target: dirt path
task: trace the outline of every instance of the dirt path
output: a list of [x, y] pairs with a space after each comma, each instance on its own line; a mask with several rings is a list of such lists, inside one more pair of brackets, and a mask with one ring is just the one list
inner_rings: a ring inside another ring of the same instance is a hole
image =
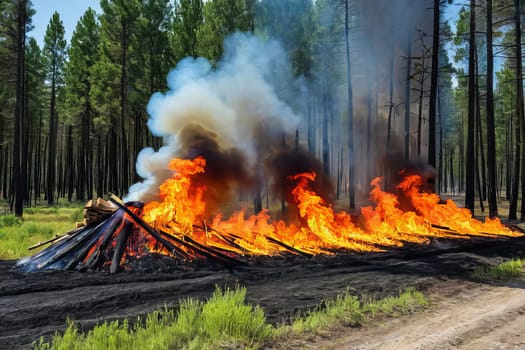
[[321, 346], [328, 349], [353, 349], [357, 350], [374, 349], [429, 349], [525, 349], [525, 281], [516, 282], [503, 286], [497, 286], [477, 284], [470, 282], [459, 282], [450, 281], [439, 286], [439, 290], [431, 291], [432, 306], [428, 311], [400, 319], [392, 319], [357, 330], [352, 330], [350, 335], [343, 337], [340, 340]]

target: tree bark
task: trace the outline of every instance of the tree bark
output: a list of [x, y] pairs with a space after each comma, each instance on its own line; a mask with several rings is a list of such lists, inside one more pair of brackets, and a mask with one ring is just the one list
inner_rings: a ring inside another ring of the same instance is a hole
[[125, 191], [129, 185], [129, 164], [127, 144], [127, 137], [125, 129], [125, 120], [128, 113], [127, 109], [128, 105], [127, 96], [128, 83], [127, 72], [128, 69], [127, 64], [128, 56], [127, 58], [128, 40], [128, 31], [127, 22], [122, 23], [122, 34], [121, 43], [122, 47], [121, 58], [121, 102], [121, 172], [122, 170], [121, 179], [121, 187], [117, 186], [117, 190], [120, 196]]
[[494, 108], [493, 81], [493, 55], [492, 32], [492, 0], [487, 0], [487, 75], [486, 79], [487, 89], [487, 107], [487, 156], [488, 178], [488, 198], [489, 216], [492, 218], [498, 216], [497, 204], [496, 181], [496, 156], [495, 133]]
[[24, 110], [25, 112], [24, 103], [25, 49], [26, 25], [27, 18], [26, 7], [26, 0], [19, 0], [17, 6], [17, 42], [16, 46], [17, 52], [16, 80], [15, 123], [13, 145], [13, 170], [14, 212], [17, 217], [23, 217], [23, 200], [25, 191], [23, 187], [22, 173], [21, 169], [23, 165], [21, 148], [23, 140], [23, 132]]
[[351, 210], [355, 209], [355, 182], [354, 175], [355, 171], [354, 166], [354, 151], [353, 128], [353, 96], [351, 74], [350, 48], [349, 29], [349, 0], [345, 0], [345, 41], [346, 55], [347, 77], [347, 86], [348, 108], [348, 166], [349, 198], [349, 206]]
[[[516, 111], [517, 111], [519, 122], [521, 142], [515, 141], [520, 145], [522, 158], [521, 161], [521, 172], [520, 176], [521, 182], [521, 203], [520, 220], [525, 222], [525, 157], [523, 157], [525, 154], [525, 121], [523, 89], [522, 57], [521, 30], [521, 17], [520, 0], [514, 0], [515, 14], [515, 29], [516, 59], [516, 84], [517, 102], [516, 100], [517, 107]], [[516, 173], [514, 177], [518, 178], [518, 173]]]
[[434, 168], [436, 165], [436, 109], [437, 100], [438, 80], [439, 39], [440, 31], [440, 0], [434, 0], [433, 19], [433, 39], [432, 50], [431, 75], [429, 105], [429, 127], [428, 161]]
[[475, 190], [475, 140], [474, 136], [475, 126], [475, 71], [475, 49], [476, 45], [475, 40], [475, 32], [476, 28], [475, 23], [475, 16], [476, 0], [470, 0], [470, 21], [469, 44], [469, 66], [468, 70], [469, 74], [468, 83], [468, 104], [467, 127], [467, 145], [465, 168], [465, 207], [471, 210], [472, 214], [474, 212]]
[[410, 160], [410, 117], [411, 107], [410, 109], [411, 101], [410, 97], [411, 95], [411, 78], [412, 42], [412, 36], [411, 32], [412, 28], [410, 24], [408, 27], [409, 32], [408, 36], [407, 49], [407, 70], [405, 86], [405, 108], [404, 131], [404, 156], [405, 160]]

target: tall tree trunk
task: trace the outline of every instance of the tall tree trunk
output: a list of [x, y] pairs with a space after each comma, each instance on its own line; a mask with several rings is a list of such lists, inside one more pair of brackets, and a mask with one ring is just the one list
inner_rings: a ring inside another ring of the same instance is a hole
[[[515, 27], [516, 35], [515, 33], [516, 55], [516, 77], [517, 107], [521, 136], [520, 142], [522, 159], [521, 160], [521, 172], [520, 176], [521, 180], [521, 205], [520, 220], [525, 222], [525, 121], [523, 89], [522, 57], [521, 30], [521, 17], [520, 0], [514, 0], [515, 12]], [[518, 174], [515, 174], [517, 179]]]
[[[510, 199], [511, 188], [512, 176], [512, 133], [513, 129], [512, 124], [512, 114], [507, 116], [508, 122], [506, 126], [505, 141], [506, 148], [505, 149], [505, 180], [506, 178], [505, 185], [505, 198], [508, 202]], [[512, 106], [512, 101], [511, 104]]]
[[128, 175], [129, 173], [129, 164], [127, 144], [127, 137], [125, 129], [125, 120], [128, 114], [127, 107], [128, 107], [127, 96], [128, 81], [127, 74], [128, 69], [127, 64], [128, 56], [127, 58], [128, 40], [129, 40], [128, 36], [127, 23], [122, 24], [122, 33], [121, 44], [122, 46], [121, 67], [122, 65], [121, 74], [121, 148], [121, 187], [117, 187], [117, 190], [120, 195], [126, 190], [129, 185]]
[[102, 139], [102, 135], [98, 134], [97, 153], [97, 160], [96, 164], [97, 168], [97, 182], [96, 189], [97, 197], [103, 197], [104, 192], [104, 164], [103, 153]]
[[435, 167], [436, 165], [436, 107], [437, 99], [439, 63], [439, 51], [440, 19], [440, 0], [434, 0], [433, 19], [433, 32], [432, 51], [431, 74], [429, 105], [429, 115], [428, 160], [429, 164]]
[[455, 191], [454, 171], [453, 168], [454, 149], [451, 149], [450, 157], [449, 161], [450, 163], [449, 167], [450, 175], [450, 185], [452, 194], [454, 195]]
[[347, 77], [348, 110], [348, 160], [348, 169], [349, 177], [348, 175], [349, 187], [349, 206], [351, 210], [355, 209], [355, 181], [354, 176], [355, 172], [354, 165], [354, 151], [353, 128], [353, 96], [351, 74], [350, 49], [349, 28], [349, 0], [345, 0], [345, 39], [346, 55]]
[[25, 111], [24, 104], [25, 48], [26, 26], [27, 17], [26, 8], [26, 0], [19, 0], [17, 6], [17, 42], [16, 46], [17, 52], [16, 83], [15, 119], [15, 123], [13, 145], [13, 168], [14, 212], [16, 216], [23, 217], [23, 201], [25, 189], [23, 188], [22, 171], [23, 162], [21, 148], [23, 140], [23, 131], [24, 111]]
[[[367, 110], [366, 131], [366, 159], [368, 160], [366, 166], [366, 173], [365, 180], [368, 184], [371, 180], [371, 173], [372, 159], [371, 154], [372, 132], [372, 84], [370, 81], [368, 84]], [[368, 74], [371, 78], [371, 70], [369, 66]]]
[[465, 144], [464, 139], [465, 131], [464, 124], [465, 124], [464, 120], [465, 118], [462, 112], [460, 127], [459, 137], [458, 144], [459, 142], [458, 165], [458, 192], [463, 193], [465, 189], [464, 178], [465, 180]]
[[497, 204], [496, 181], [496, 156], [495, 133], [494, 108], [493, 81], [493, 55], [492, 32], [492, 0], [487, 0], [487, 78], [486, 76], [487, 91], [486, 105], [487, 111], [487, 156], [488, 178], [488, 198], [489, 216], [492, 218], [498, 216]]
[[[483, 142], [481, 138], [482, 133], [481, 128], [481, 115], [479, 107], [479, 103], [477, 103], [476, 113], [475, 134], [478, 139], [475, 143], [476, 152], [475, 157], [475, 165], [476, 181], [478, 192], [481, 212], [484, 212], [484, 206], [483, 199], [484, 201], [483, 186], [485, 185], [483, 177], [484, 171], [483, 151], [482, 146]], [[479, 102], [479, 89], [476, 83], [476, 88], [477, 96], [476, 100]]]
[[[517, 220], [517, 207], [519, 188], [520, 179], [519, 174], [520, 174], [521, 142], [521, 134], [520, 125], [519, 121], [515, 121], [515, 139], [514, 148], [515, 146], [514, 155], [514, 167], [512, 180], [511, 195], [510, 202], [508, 220]], [[518, 116], [515, 117], [518, 118]]]
[[387, 132], [386, 153], [390, 152], [391, 140], [392, 127], [392, 123], [394, 104], [393, 100], [394, 84], [394, 47], [395, 49], [394, 42], [394, 26], [393, 23], [390, 29], [391, 31], [390, 55], [389, 68], [389, 97], [388, 104], [389, 106], [387, 124]]
[[67, 185], [67, 191], [68, 201], [71, 202], [73, 198], [74, 189], [75, 181], [74, 182], [75, 176], [75, 169], [73, 149], [72, 126], [68, 124], [66, 134], [67, 143], [66, 150], [66, 159], [64, 173], [65, 171], [65, 182]]
[[36, 157], [36, 161], [34, 181], [34, 200], [36, 205], [37, 201], [40, 197], [40, 188], [41, 178], [42, 170], [41, 172], [42, 164], [41, 157], [42, 153], [41, 150], [42, 144], [41, 140], [42, 130], [42, 116], [43, 114], [41, 110], [39, 112], [39, 127], [38, 132], [36, 152], [37, 152]]
[[475, 126], [475, 87], [475, 52], [476, 48], [475, 37], [475, 32], [476, 28], [475, 23], [475, 18], [476, 0], [470, 0], [470, 22], [469, 45], [469, 57], [468, 104], [467, 127], [467, 145], [465, 169], [465, 207], [471, 210], [472, 214], [474, 212], [475, 190], [475, 140], [474, 136]]
[[323, 112], [322, 127], [322, 156], [323, 172], [323, 176], [329, 177], [330, 173], [330, 156], [329, 132], [329, 123], [328, 98], [328, 78], [324, 76], [323, 83], [322, 108]]
[[49, 127], [49, 136], [48, 141], [49, 141], [47, 165], [47, 178], [46, 195], [48, 204], [51, 205], [54, 203], [55, 191], [55, 181], [56, 167], [55, 162], [57, 155], [56, 149], [57, 147], [57, 138], [56, 113], [56, 69], [57, 68], [53, 67], [51, 86], [50, 108]]
[[420, 79], [420, 92], [418, 110], [418, 115], [417, 138], [417, 154], [419, 158], [421, 154], [422, 125], [423, 115], [422, 116], [423, 108], [424, 91], [425, 69], [425, 54], [423, 54], [421, 60], [421, 65], [420, 70], [421, 68]]
[[404, 156], [405, 160], [410, 160], [410, 119], [411, 107], [410, 109], [411, 101], [411, 78], [412, 70], [411, 72], [412, 50], [412, 27], [410, 24], [408, 27], [409, 35], [408, 33], [407, 52], [407, 70], [405, 86], [405, 108], [404, 131]]
[[480, 94], [478, 74], [478, 70], [477, 65], [478, 65], [477, 54], [476, 55], [476, 91], [476, 112], [477, 134], [478, 142], [476, 145], [477, 150], [476, 157], [479, 157], [479, 163], [480, 167], [476, 168], [476, 171], [479, 171], [481, 176], [481, 188], [482, 200], [486, 199], [486, 170], [485, 154], [483, 136], [483, 131], [481, 113], [481, 99]]
[[112, 127], [108, 134], [109, 139], [109, 143], [106, 144], [106, 149], [105, 164], [107, 164], [107, 169], [105, 170], [110, 172], [110, 182], [105, 185], [108, 187], [108, 190], [114, 193], [118, 193], [119, 189], [119, 176], [117, 160], [117, 134]]

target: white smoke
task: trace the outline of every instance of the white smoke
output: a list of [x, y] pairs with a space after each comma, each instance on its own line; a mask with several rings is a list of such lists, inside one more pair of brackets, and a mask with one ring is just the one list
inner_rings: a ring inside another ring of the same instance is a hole
[[217, 134], [217, 140], [221, 147], [230, 148], [234, 146], [244, 151], [248, 159], [255, 160], [257, 155], [257, 145], [261, 132], [268, 137], [268, 133], [275, 135], [293, 133], [298, 126], [299, 118], [290, 107], [276, 95], [275, 82], [289, 76], [290, 69], [285, 52], [277, 42], [270, 40], [265, 41], [248, 34], [236, 33], [226, 39], [224, 46], [224, 56], [215, 69], [205, 58], [185, 58], [168, 75], [169, 92], [163, 93], [155, 93], [151, 98], [147, 108], [150, 117], [147, 126], [154, 135], [164, 137], [165, 145], [156, 152], [151, 148], [144, 148], [138, 156], [136, 167], [138, 173], [144, 180], [131, 186], [125, 201], [138, 200], [146, 202], [157, 198], [159, 185], [172, 175], [171, 171], [167, 168], [169, 160], [180, 155], [179, 133], [188, 124], [199, 124], [206, 129]]

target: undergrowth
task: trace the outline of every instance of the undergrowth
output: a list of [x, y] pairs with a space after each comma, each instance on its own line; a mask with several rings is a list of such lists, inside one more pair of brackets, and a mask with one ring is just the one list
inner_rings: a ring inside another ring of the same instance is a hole
[[362, 302], [347, 292], [332, 300], [327, 301], [304, 316], [298, 316], [289, 325], [275, 326], [267, 323], [263, 310], [258, 306], [253, 306], [246, 303], [246, 288], [240, 287], [233, 290], [217, 288], [210, 299], [204, 302], [193, 299], [188, 299], [181, 301], [178, 311], [166, 309], [149, 313], [145, 319], [139, 319], [131, 326], [128, 320], [121, 321], [105, 322], [84, 334], [73, 322], [69, 322], [67, 329], [63, 334], [56, 333], [49, 343], [42, 338], [33, 344], [35, 350], [105, 349], [206, 349], [229, 348], [257, 349], [264, 344], [276, 344], [286, 338], [299, 337], [306, 333], [314, 333], [338, 325], [356, 326], [378, 315], [396, 315], [405, 314], [426, 306], [427, 302], [420, 292], [409, 290], [396, 297], [391, 297], [379, 300]]
[[522, 274], [523, 268], [523, 263], [521, 259], [516, 258], [499, 264], [495, 266], [482, 265], [475, 268], [471, 275], [474, 279], [483, 280], [506, 280], [518, 277]]

